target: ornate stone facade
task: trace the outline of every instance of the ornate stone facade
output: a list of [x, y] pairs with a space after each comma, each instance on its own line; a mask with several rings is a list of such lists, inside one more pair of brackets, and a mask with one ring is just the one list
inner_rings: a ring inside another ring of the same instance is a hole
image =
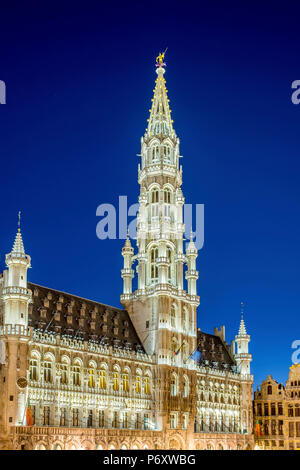
[[[6, 258], [7, 269], [0, 279], [1, 304], [0, 335], [1, 356], [0, 383], [0, 448], [27, 449], [119, 449], [123, 448], [180, 449], [249, 449], [253, 447], [252, 387], [253, 379], [250, 373], [251, 356], [248, 351], [249, 337], [242, 317], [239, 333], [229, 347], [225, 340], [225, 328], [215, 329], [214, 335], [203, 333], [197, 326], [196, 312], [200, 301], [197, 291], [196, 247], [192, 236], [185, 250], [183, 242], [184, 227], [183, 220], [182, 168], [179, 164], [179, 140], [173, 128], [164, 77], [165, 65], [160, 54], [157, 65], [157, 78], [147, 130], [141, 142], [141, 160], [138, 173], [140, 188], [136, 254], [128, 236], [122, 251], [124, 266], [121, 272], [124, 287], [121, 299], [124, 310], [108, 306], [27, 282], [27, 272], [31, 258], [25, 254], [21, 233], [19, 229], [12, 251]], [[133, 263], [137, 263], [137, 289], [133, 289]], [[26, 427], [26, 412], [30, 409], [28, 420], [34, 422]]]
[[267, 450], [300, 450], [300, 364], [296, 364], [290, 367], [289, 377], [285, 385], [279, 384], [269, 375], [266, 380], [262, 382], [261, 386], [254, 394], [254, 401], [255, 437], [256, 444], [261, 448]]

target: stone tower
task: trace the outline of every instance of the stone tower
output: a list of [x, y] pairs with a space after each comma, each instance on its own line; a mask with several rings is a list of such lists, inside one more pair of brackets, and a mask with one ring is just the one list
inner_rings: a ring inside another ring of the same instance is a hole
[[251, 433], [253, 428], [253, 417], [252, 408], [248, 406], [252, 401], [252, 381], [250, 373], [250, 363], [252, 360], [252, 356], [249, 352], [249, 347], [250, 337], [247, 333], [244, 320], [244, 304], [241, 302], [241, 320], [238, 335], [235, 336], [236, 353], [234, 355], [238, 370], [241, 375], [241, 426], [242, 432], [246, 432]]
[[9, 426], [19, 425], [24, 423], [25, 419], [27, 376], [28, 343], [30, 339], [30, 330], [28, 327], [28, 307], [31, 300], [31, 292], [27, 287], [27, 270], [30, 266], [30, 257], [25, 252], [20, 228], [19, 227], [13, 246], [12, 251], [6, 255], [6, 260], [7, 270], [4, 271], [3, 276], [0, 280], [1, 306], [0, 335], [1, 356], [0, 399], [0, 407], [3, 412], [0, 417], [0, 428], [2, 436], [9, 435]]
[[[135, 255], [128, 238], [122, 251], [124, 266], [122, 273], [124, 287], [121, 302], [129, 314], [139, 337], [147, 353], [152, 356], [158, 365], [158, 391], [157, 403], [163, 403], [172, 393], [170, 386], [174, 388], [174, 398], [177, 394], [176, 390], [183, 386], [184, 381], [192, 382], [196, 379], [183, 377], [187, 359], [197, 346], [196, 311], [199, 301], [196, 285], [198, 274], [196, 267], [197, 250], [192, 238], [185, 253], [182, 239], [185, 229], [183, 222], [183, 213], [184, 197], [181, 189], [182, 181], [182, 168], [179, 164], [180, 155], [178, 138], [173, 127], [166, 86], [164, 57], [159, 56], [156, 68], [157, 75], [147, 129], [141, 140], [141, 162], [138, 167], [138, 181], [140, 186], [139, 207], [137, 222], [137, 251]], [[137, 289], [132, 293], [133, 263], [137, 261]], [[179, 402], [170, 406], [178, 410], [177, 419], [182, 419]], [[162, 405], [160, 417], [167, 414]], [[187, 282], [187, 291], [184, 285], [184, 271]]]

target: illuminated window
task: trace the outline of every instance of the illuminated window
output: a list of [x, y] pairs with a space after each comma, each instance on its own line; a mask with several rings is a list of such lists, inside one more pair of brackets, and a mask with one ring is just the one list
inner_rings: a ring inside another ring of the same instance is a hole
[[105, 425], [105, 414], [104, 410], [100, 410], [99, 413], [99, 427], [104, 427]]
[[52, 383], [52, 363], [50, 362], [44, 362], [44, 379], [46, 383]]
[[105, 369], [101, 369], [99, 373], [99, 385], [100, 389], [106, 389], [106, 371]]
[[128, 374], [123, 374], [122, 381], [123, 390], [124, 392], [128, 392], [129, 390], [129, 383]]
[[43, 425], [50, 425], [50, 408], [51, 407], [47, 406], [43, 408]]
[[156, 260], [158, 257], [158, 248], [152, 248], [150, 252], [150, 277], [152, 281], [158, 280], [158, 268], [156, 264]]
[[61, 408], [60, 413], [60, 426], [66, 426], [66, 408]]
[[90, 388], [94, 388], [95, 386], [95, 370], [93, 369], [89, 369], [88, 372], [88, 385]]
[[164, 203], [169, 204], [171, 203], [171, 190], [169, 188], [165, 188], [167, 189], [164, 189]]
[[187, 429], [188, 425], [188, 417], [185, 413], [183, 416], [183, 420], [182, 425], [183, 429]]
[[171, 248], [167, 248], [167, 252], [168, 266], [168, 282], [171, 282], [172, 276], [172, 252]]
[[170, 416], [170, 428], [172, 429], [176, 429], [176, 415], [175, 413], [171, 413]]
[[151, 153], [151, 158], [152, 162], [153, 162], [159, 159], [159, 146], [154, 146], [153, 148], [152, 146]]
[[141, 427], [141, 417], [140, 413], [138, 413], [136, 414], [135, 427], [136, 429], [140, 429]]
[[72, 371], [73, 379], [73, 385], [75, 386], [79, 386], [81, 385], [80, 374], [80, 367], [78, 366], [73, 366], [73, 373]]
[[162, 148], [163, 158], [164, 156], [164, 161], [167, 163], [171, 163], [171, 148], [168, 146], [163, 146]]
[[62, 364], [60, 367], [60, 373], [61, 371], [60, 379], [60, 383], [63, 384], [68, 384], [68, 366], [66, 364]]
[[144, 429], [146, 430], [150, 429], [150, 423], [149, 414], [145, 414], [144, 417]]
[[30, 369], [29, 367], [30, 373], [30, 380], [34, 380], [34, 381], [38, 380], [38, 361], [35, 359], [31, 359], [30, 362]]
[[183, 396], [184, 398], [188, 397], [189, 393], [189, 387], [188, 378], [186, 377], [184, 378], [183, 389]]
[[136, 380], [135, 389], [136, 393], [140, 393], [141, 391], [141, 379], [140, 375], [138, 375], [136, 376]]
[[113, 412], [112, 425], [113, 428], [117, 428], [118, 426], [118, 413], [119, 412], [115, 411]]
[[171, 378], [171, 383], [170, 392], [171, 396], [177, 396], [178, 388], [177, 377], [178, 376], [174, 373]]
[[72, 412], [72, 426], [79, 426], [79, 410], [77, 409], [73, 409]]
[[159, 190], [157, 189], [153, 189], [151, 192], [151, 203], [158, 203], [159, 201]]
[[113, 374], [113, 390], [115, 391], [119, 391], [119, 375], [117, 371], [116, 370]]
[[144, 377], [144, 390], [145, 394], [150, 394], [150, 381], [149, 377], [145, 376], [147, 377]]

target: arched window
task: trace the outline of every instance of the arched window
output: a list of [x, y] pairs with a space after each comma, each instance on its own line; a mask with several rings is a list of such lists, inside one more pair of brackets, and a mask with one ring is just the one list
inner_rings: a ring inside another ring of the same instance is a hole
[[135, 392], [139, 394], [140, 392], [141, 394], [141, 377], [140, 373], [137, 372], [136, 378], [135, 391]]
[[115, 367], [113, 374], [113, 390], [115, 391], [119, 391], [119, 373], [117, 369]]
[[106, 371], [104, 367], [105, 366], [102, 366], [99, 373], [99, 388], [102, 389], [106, 389]]
[[174, 305], [172, 305], [171, 310], [171, 327], [175, 328], [176, 326], [176, 309]]
[[184, 398], [188, 397], [189, 393], [189, 380], [187, 376], [184, 377], [183, 388], [183, 396]]
[[72, 369], [72, 377], [73, 385], [76, 386], [80, 386], [81, 384], [81, 369], [80, 365], [81, 365], [79, 361], [77, 360], [75, 360], [74, 365]]
[[158, 268], [156, 264], [156, 260], [158, 257], [158, 249], [157, 247], [153, 247], [150, 251], [150, 278], [152, 282], [158, 280]]
[[94, 388], [95, 386], [95, 369], [91, 367], [91, 368], [88, 369], [88, 385], [90, 388]]
[[144, 393], [149, 395], [150, 393], [150, 378], [147, 376], [145, 376], [144, 379]]
[[68, 384], [68, 362], [66, 358], [64, 358], [62, 359], [62, 363], [60, 366], [60, 383], [64, 385]]
[[30, 373], [30, 380], [37, 381], [39, 377], [38, 374], [38, 361], [36, 357], [33, 357], [30, 361], [30, 365], [29, 369]]
[[159, 190], [158, 188], [154, 188], [151, 192], [151, 201], [152, 205], [154, 203], [158, 203], [159, 201]]
[[169, 188], [165, 188], [164, 191], [164, 216], [165, 220], [169, 221], [171, 218], [171, 191]]
[[162, 148], [162, 152], [164, 161], [166, 163], [171, 163], [171, 150], [170, 146], [166, 145], [165, 144]]
[[44, 364], [44, 381], [47, 383], [52, 383], [53, 379], [52, 372], [52, 362], [49, 361], [45, 361]]
[[178, 383], [177, 374], [175, 373], [173, 373], [171, 377], [171, 381], [170, 394], [172, 396], [177, 396], [178, 392]]
[[129, 392], [129, 379], [128, 372], [127, 372], [123, 374], [122, 379], [122, 387], [124, 392]]
[[172, 249], [168, 247], [166, 251], [168, 262], [168, 282], [171, 283], [172, 279]]
[[165, 188], [164, 191], [164, 203], [169, 204], [171, 204], [171, 190], [169, 188]]
[[270, 385], [269, 384], [267, 388], [267, 392], [270, 396], [272, 393], [272, 386]]
[[159, 215], [159, 189], [157, 188], [153, 188], [150, 194], [151, 210], [151, 221], [154, 221], [158, 219]]
[[188, 318], [189, 314], [188, 313], [188, 309], [185, 307], [184, 306], [182, 313], [182, 328], [184, 332], [187, 328], [188, 324]]
[[159, 160], [159, 146], [157, 145], [155, 146], [153, 146], [150, 151], [151, 158], [151, 162], [154, 163], [154, 162]]

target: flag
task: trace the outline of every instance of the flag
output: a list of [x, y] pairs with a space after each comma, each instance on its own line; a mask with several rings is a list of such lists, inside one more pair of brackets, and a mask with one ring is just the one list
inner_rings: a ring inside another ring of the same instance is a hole
[[190, 359], [194, 360], [195, 362], [199, 362], [199, 361], [201, 358], [201, 352], [197, 349], [191, 354]]
[[261, 435], [260, 424], [258, 419], [255, 429], [255, 433], [256, 432], [258, 437], [262, 436]]
[[183, 342], [177, 351], [174, 351], [174, 355], [177, 355], [180, 351], [184, 344], [184, 342]]
[[32, 412], [29, 399], [28, 400], [26, 411], [26, 426], [31, 426], [35, 423], [33, 423], [33, 419]]

